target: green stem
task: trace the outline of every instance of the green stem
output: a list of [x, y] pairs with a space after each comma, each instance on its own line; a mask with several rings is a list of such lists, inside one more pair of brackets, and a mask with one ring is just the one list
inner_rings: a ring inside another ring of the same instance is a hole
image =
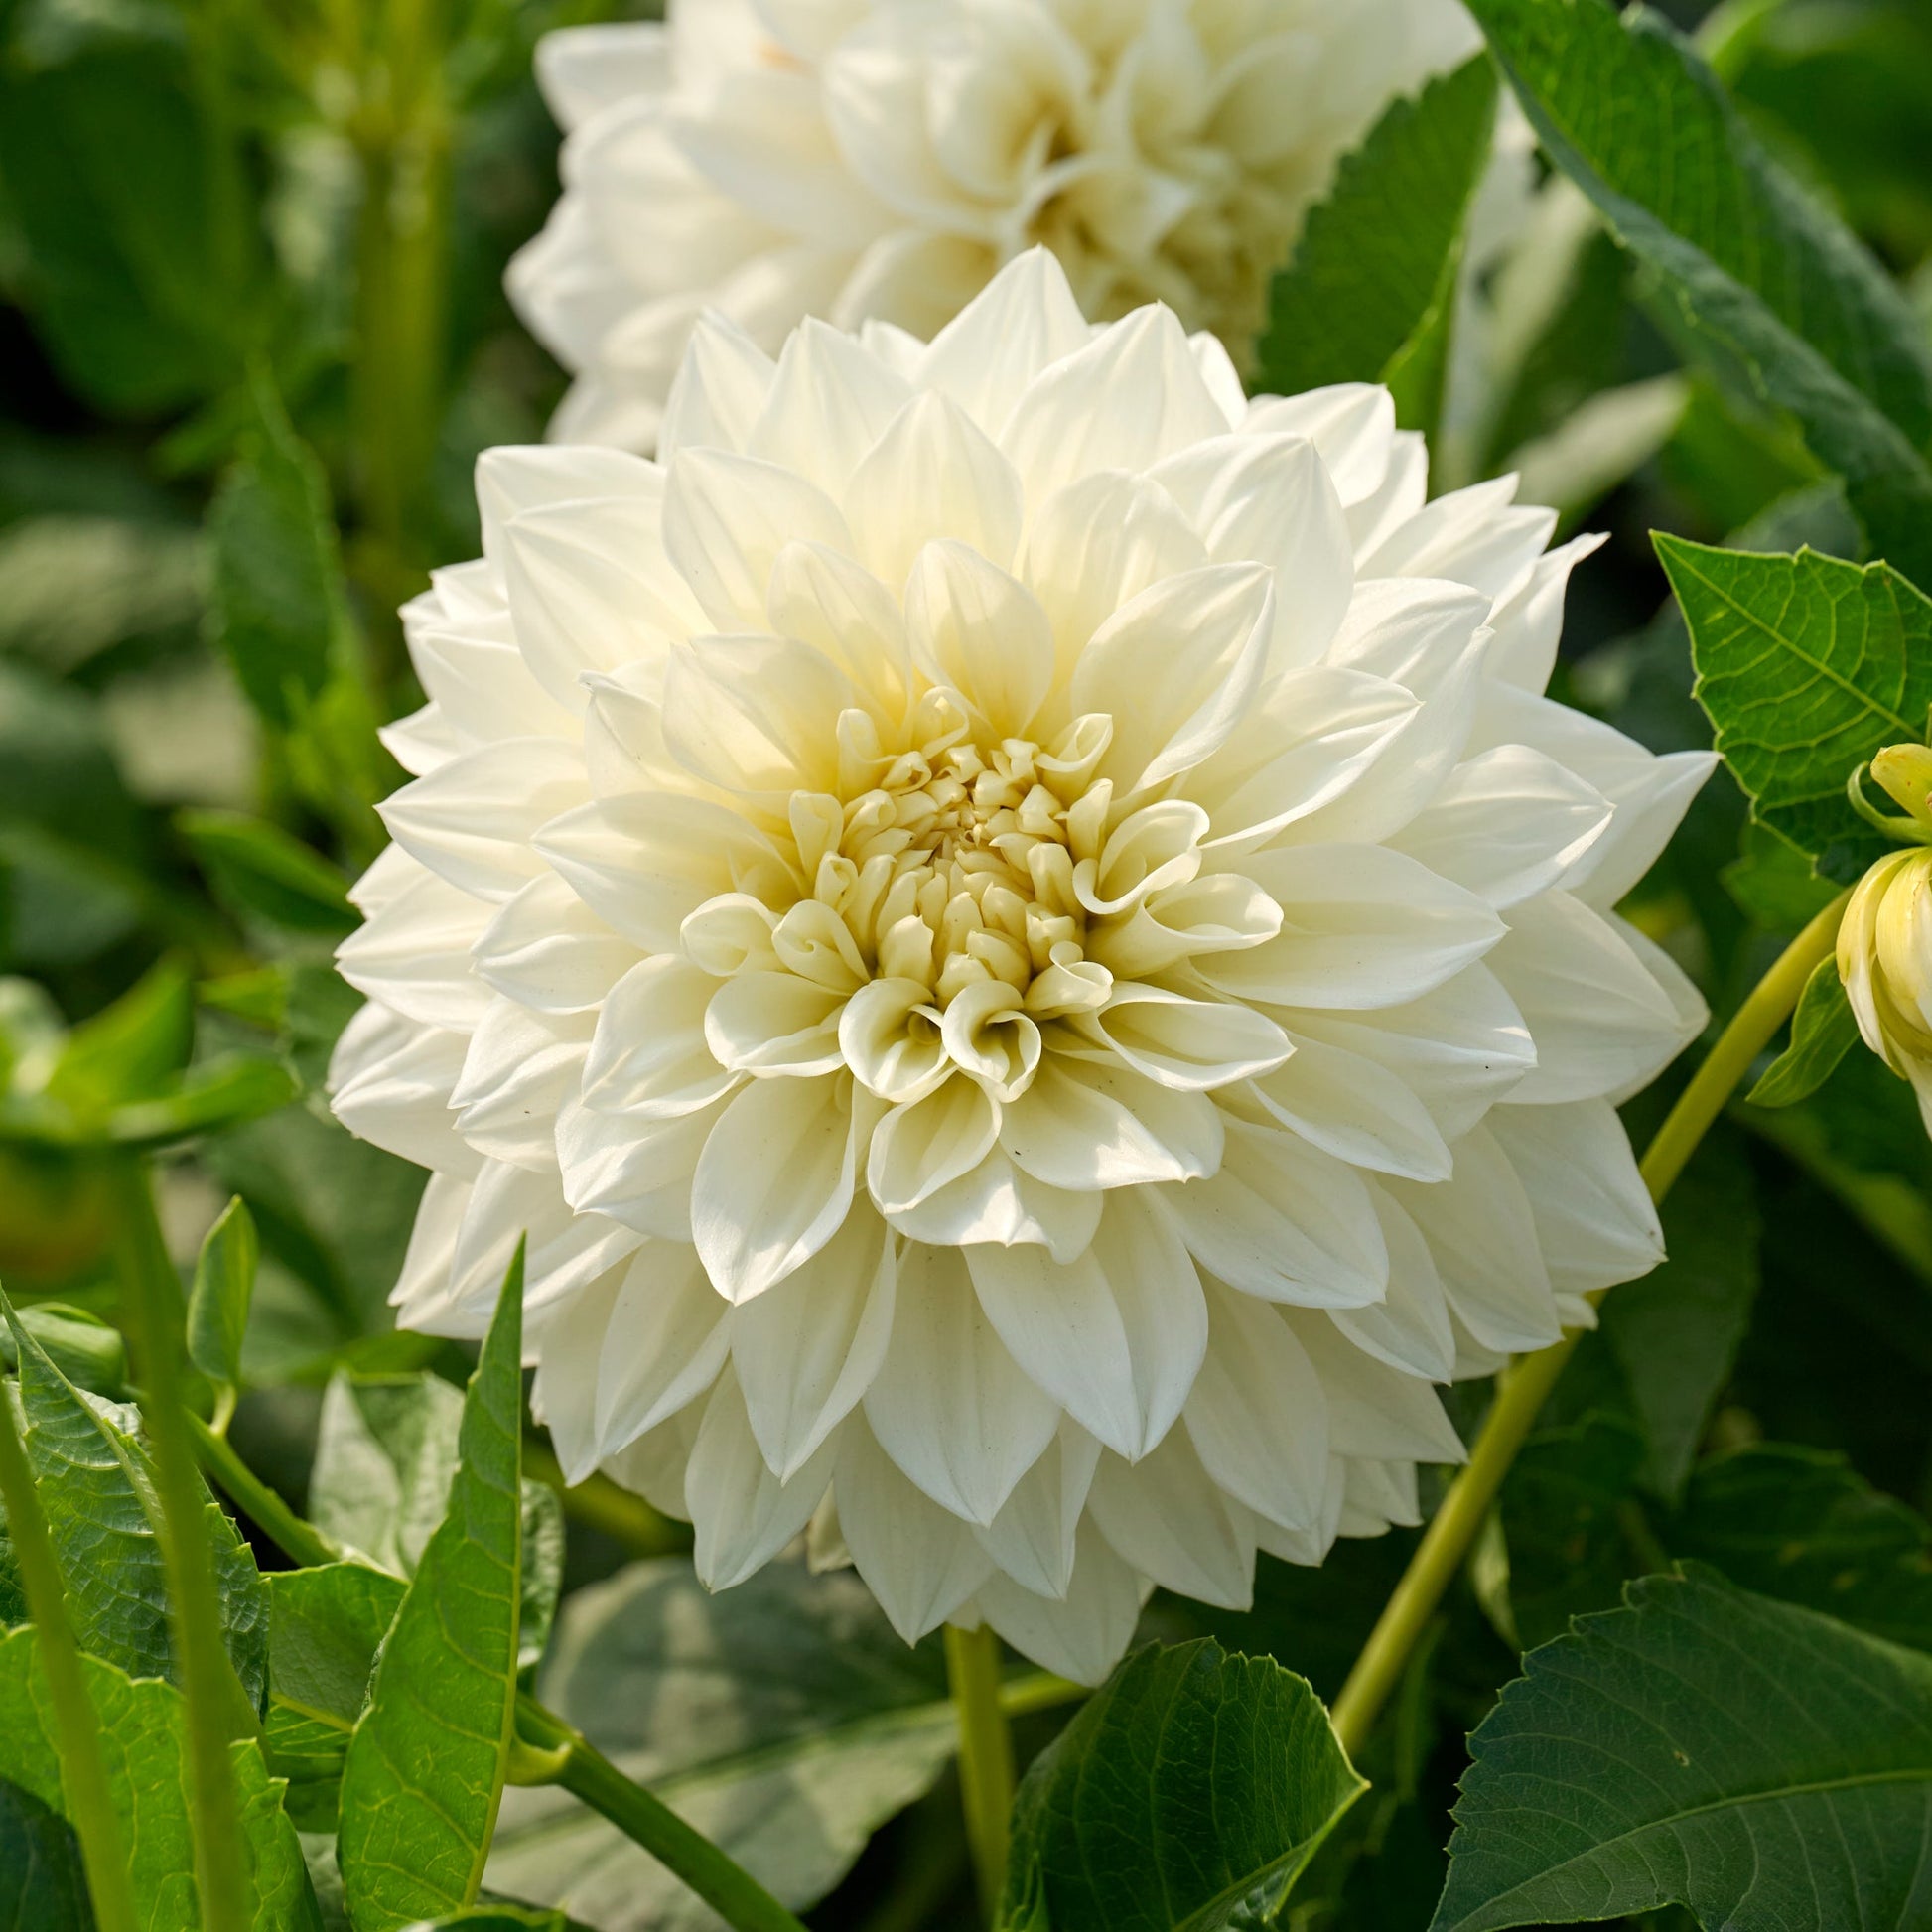
[[282, 1497], [248, 1469], [224, 1435], [219, 1435], [192, 1411], [187, 1413], [188, 1432], [198, 1460], [228, 1497], [270, 1540], [302, 1567], [319, 1567], [342, 1561], [346, 1552], [295, 1512]]
[[738, 1932], [805, 1932], [800, 1921], [725, 1854], [646, 1789], [629, 1779], [578, 1732], [529, 1699], [518, 1699], [519, 1739], [539, 1750], [564, 1753], [554, 1781], [600, 1814], [676, 1875]]
[[[1509, 1469], [1582, 1334], [1574, 1330], [1549, 1348], [1519, 1360], [1499, 1378], [1497, 1397], [1475, 1441], [1467, 1463], [1451, 1484], [1335, 1702], [1331, 1716], [1336, 1733], [1351, 1756], [1359, 1755], [1415, 1645], [1468, 1554]], [[1663, 1123], [1640, 1165], [1652, 1200], [1660, 1203], [1755, 1059], [1790, 1015], [1812, 971], [1832, 950], [1848, 895], [1842, 895], [1797, 936], [1741, 1005]]]
[[1015, 1787], [1015, 1765], [1007, 1711], [1002, 1698], [1002, 1669], [999, 1640], [989, 1626], [968, 1630], [947, 1624], [944, 1635], [949, 1681], [959, 1728], [959, 1775], [967, 1834], [985, 1922], [991, 1925], [997, 1913], [1005, 1883], [1011, 1812]]
[[197, 1881], [206, 1932], [248, 1932], [253, 1920], [229, 1744], [256, 1725], [225, 1648], [203, 1491], [198, 1481], [183, 1390], [181, 1290], [158, 1225], [148, 1173], [140, 1164], [127, 1164], [116, 1171], [116, 1262], [122, 1288], [124, 1319], [138, 1365], [144, 1423], [152, 1446], [176, 1660], [185, 1703]]
[[11, 1392], [0, 1383], [0, 1497], [47, 1680], [66, 1811], [79, 1838], [98, 1932], [137, 1932], [138, 1924], [128, 1857], [100, 1743], [100, 1722], [86, 1687], [80, 1654], [65, 1610], [65, 1586], [18, 1429]]

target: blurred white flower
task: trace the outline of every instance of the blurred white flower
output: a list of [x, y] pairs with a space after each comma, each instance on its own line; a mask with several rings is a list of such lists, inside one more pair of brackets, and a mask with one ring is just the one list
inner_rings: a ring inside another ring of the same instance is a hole
[[539, 75], [568, 136], [562, 165], [567, 189], [546, 229], [512, 264], [508, 288], [527, 324], [579, 377], [552, 435], [648, 450], [694, 319], [709, 305], [732, 317], [768, 351], [807, 314], [850, 328], [877, 318], [931, 336], [1026, 246], [1050, 246], [1088, 317], [1107, 320], [1159, 299], [1244, 356], [1262, 319], [1266, 285], [1336, 163], [1394, 98], [1475, 50], [1478, 35], [1455, 0], [672, 0], [669, 23], [567, 29], [540, 44]]
[[1697, 1034], [1704, 1009], [1674, 965], [1610, 910], [1666, 842], [1711, 760], [1659, 757], [1544, 697], [1578, 542], [1544, 555], [1554, 519], [1494, 482], [1425, 504], [1426, 450], [1369, 386], [1247, 402], [1223, 351], [1158, 307], [1090, 328], [1051, 255], [1030, 252], [927, 346], [891, 328], [801, 327], [775, 363], [725, 321], [701, 325], [668, 408], [659, 462], [594, 449], [496, 450], [480, 467], [485, 558], [444, 573], [405, 615], [428, 705], [388, 738], [415, 779], [384, 807], [395, 843], [363, 879], [343, 972], [369, 996], [334, 1066], [336, 1110], [359, 1134], [434, 1169], [396, 1302], [406, 1326], [475, 1334], [523, 1228], [538, 1401], [573, 1475], [599, 1465], [696, 1524], [699, 1571], [715, 1587], [742, 1580], [808, 1526], [821, 1558], [853, 1561], [904, 1635], [982, 1618], [1046, 1666], [1094, 1681], [1126, 1645], [1150, 1584], [1228, 1605], [1247, 1600], [1257, 1548], [1313, 1564], [1335, 1537], [1417, 1520], [1416, 1464], [1460, 1454], [1433, 1388], [1589, 1319], [1586, 1293], [1652, 1267], [1659, 1233], [1613, 1108]]
[[1864, 1043], [1914, 1088], [1928, 1133], [1932, 1131], [1932, 751], [1920, 744], [1887, 747], [1870, 762], [1869, 773], [1900, 807], [1905, 816], [1886, 828], [1920, 841], [1886, 855], [1869, 868], [1849, 900], [1837, 938], [1837, 966]]

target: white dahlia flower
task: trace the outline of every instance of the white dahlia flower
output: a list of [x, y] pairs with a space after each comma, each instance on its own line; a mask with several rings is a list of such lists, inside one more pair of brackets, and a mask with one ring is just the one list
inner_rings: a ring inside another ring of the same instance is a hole
[[660, 462], [592, 449], [496, 450], [480, 465], [485, 558], [440, 574], [405, 616], [428, 703], [388, 740], [415, 778], [384, 807], [394, 842], [361, 882], [342, 970], [369, 999], [336, 1057], [335, 1108], [358, 1134], [434, 1169], [395, 1302], [406, 1326], [475, 1335], [523, 1229], [537, 1401], [573, 1477], [599, 1465], [695, 1525], [698, 1571], [716, 1587], [742, 1580], [808, 1527], [822, 1560], [852, 1560], [903, 1635], [983, 1619], [1042, 1664], [1091, 1682], [1121, 1653], [1151, 1584], [1225, 1605], [1247, 1600], [1257, 1549], [1314, 1564], [1335, 1537], [1417, 1520], [1416, 1464], [1460, 1455], [1433, 1385], [1552, 1341], [1594, 1290], [1651, 1268], [1659, 1232], [1613, 1108], [1698, 1032], [1704, 1009], [1679, 970], [1610, 910], [1664, 845], [1709, 761], [1662, 758], [1546, 698], [1568, 574], [1587, 543], [1543, 554], [1554, 520], [1497, 481], [1425, 504], [1425, 450], [1371, 386], [1247, 402], [1223, 351], [1157, 306], [1090, 328], [1050, 254], [1015, 262], [927, 347], [890, 328], [801, 327], [775, 363], [726, 321], [702, 324], [667, 411]]
[[847, 328], [878, 318], [930, 337], [1028, 245], [1051, 247], [1089, 318], [1112, 319], [1157, 299], [1245, 355], [1262, 319], [1268, 277], [1285, 260], [1304, 211], [1391, 99], [1474, 51], [1479, 36], [1455, 0], [670, 0], [669, 23], [585, 27], [548, 36], [537, 53], [544, 91], [566, 131], [563, 197], [545, 230], [512, 264], [508, 288], [528, 326], [580, 377], [552, 430], [557, 439], [649, 449], [694, 321], [709, 306], [733, 318], [767, 351], [808, 314]]

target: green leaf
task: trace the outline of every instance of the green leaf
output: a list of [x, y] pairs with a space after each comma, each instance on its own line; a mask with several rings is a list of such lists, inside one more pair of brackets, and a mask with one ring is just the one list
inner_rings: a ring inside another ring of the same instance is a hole
[[[316, 1455], [310, 1479], [310, 1511], [315, 1525], [345, 1548], [356, 1550], [395, 1576], [412, 1577], [448, 1508], [457, 1469], [464, 1401], [454, 1386], [433, 1374], [354, 1376], [339, 1371], [326, 1389]], [[523, 1548], [519, 1669], [536, 1662], [548, 1639], [560, 1592], [564, 1534], [561, 1505], [554, 1491], [530, 1479], [521, 1484]]]
[[94, 1922], [77, 1836], [61, 1816], [20, 1787], [0, 1777], [0, 1932], [94, 1932]]
[[242, 922], [261, 922], [280, 933], [338, 939], [355, 926], [358, 918], [346, 899], [346, 883], [339, 869], [312, 848], [270, 822], [240, 812], [202, 810], [178, 812], [174, 823], [188, 841], [221, 902]]
[[1712, 1563], [1739, 1586], [1828, 1614], [1894, 1643], [1932, 1651], [1932, 1527], [1903, 1504], [1874, 1490], [1839, 1456], [1806, 1448], [1767, 1444], [1713, 1459], [1697, 1471], [1669, 1537], [1674, 1554]]
[[204, 554], [201, 536], [193, 527], [120, 515], [36, 513], [0, 531], [0, 652], [30, 657], [63, 677], [111, 648], [138, 639], [165, 646], [172, 635], [191, 634], [203, 609]]
[[257, 423], [243, 440], [243, 452], [224, 477], [209, 511], [208, 526], [213, 552], [209, 634], [228, 653], [245, 694], [261, 717], [282, 730], [292, 729], [329, 683], [347, 619], [343, 576], [327, 483], [317, 458], [296, 434], [274, 389], [262, 380], [256, 384]]
[[1806, 1098], [1821, 1086], [1860, 1038], [1859, 1029], [1833, 957], [1821, 961], [1808, 980], [1792, 1019], [1789, 1044], [1745, 1097], [1759, 1107], [1784, 1107]]
[[1535, 1653], [1469, 1741], [1473, 1762], [1462, 1780], [1449, 1877], [1434, 1932], [1465, 1932], [1625, 1915], [1677, 1902], [1731, 1932], [1860, 1932], [1914, 1923], [1925, 1907], [1924, 1842], [1932, 1799], [1932, 1659], [1879, 1641], [1824, 1616], [1740, 1590], [1713, 1573], [1694, 1568], [1685, 1578], [1652, 1577], [1630, 1587], [1627, 1607], [1579, 1620], [1573, 1633]]
[[1612, 232], [1656, 280], [1656, 305], [1685, 345], [1733, 386], [1795, 417], [1818, 459], [1846, 479], [1848, 497], [1875, 549], [1913, 576], [1932, 579], [1932, 469], [1923, 453], [1932, 442], [1932, 354], [1906, 301], [1859, 242], [1773, 163], [1685, 41], [1657, 14], [1638, 7], [1622, 20], [1601, 0], [1470, 0], [1470, 7], [1552, 158], [1594, 202]]
[[1889, 743], [1923, 741], [1932, 700], [1932, 602], [1886, 564], [1862, 567], [1804, 550], [1793, 556], [1747, 555], [1713, 549], [1660, 534], [1654, 542], [1691, 628], [1699, 698], [1716, 728], [1716, 744], [1751, 801], [1754, 816], [1841, 883], [1855, 878], [1888, 847], [1884, 838], [1852, 808], [1845, 789], [1854, 770]]
[[[87, 1690], [98, 1716], [111, 1795], [128, 1852], [135, 1899], [145, 1914], [142, 1932], [200, 1932], [189, 1810], [185, 1705], [174, 1686], [154, 1678], [134, 1680], [98, 1657], [82, 1658]], [[254, 1742], [245, 1739], [230, 1746], [255, 1926], [272, 1932], [320, 1932], [320, 1922], [296, 1834]], [[0, 1637], [0, 1776], [52, 1810], [63, 1804], [62, 1771], [46, 1717], [48, 1693], [31, 1627]]]
[[513, 1733], [521, 1561], [520, 1461], [523, 1252], [519, 1244], [465, 1403], [459, 1464], [446, 1516], [426, 1546], [380, 1657], [368, 1705], [350, 1742], [343, 1776], [340, 1856], [348, 1907], [357, 1932], [382, 1932], [475, 1903], [496, 1820]]
[[269, 1576], [271, 1613], [266, 1743], [271, 1770], [290, 1781], [289, 1808], [306, 1829], [332, 1831], [337, 1829], [338, 1790], [349, 1740], [364, 1709], [377, 1650], [389, 1632], [407, 1588], [402, 1580], [359, 1564], [343, 1563]]
[[232, 1199], [207, 1235], [200, 1252], [187, 1311], [187, 1349], [192, 1366], [213, 1384], [229, 1409], [242, 1381], [241, 1352], [259, 1258], [259, 1243], [253, 1221], [239, 1196]]
[[1600, 1317], [1601, 1338], [1621, 1368], [1633, 1413], [1647, 1444], [1642, 1473], [1649, 1486], [1666, 1499], [1679, 1494], [1705, 1434], [1712, 1408], [1727, 1382], [1759, 1286], [1760, 1226], [1752, 1172], [1738, 1137], [1721, 1127], [1709, 1136], [1661, 1210], [1668, 1259], [1648, 1276], [1621, 1286], [1604, 1301]]
[[1404, 422], [1433, 427], [1439, 408], [1468, 211], [1489, 155], [1495, 108], [1495, 74], [1487, 57], [1477, 56], [1451, 74], [1434, 79], [1418, 98], [1394, 101], [1359, 149], [1344, 159], [1328, 197], [1311, 210], [1292, 263], [1273, 281], [1269, 326], [1258, 346], [1257, 388], [1287, 395], [1341, 381], [1385, 382], [1395, 390]]
[[573, 1922], [560, 1912], [535, 1908], [495, 1905], [482, 1905], [431, 1921], [420, 1921], [409, 1932], [573, 1932]]
[[[24, 1425], [25, 1443], [55, 1553], [68, 1587], [69, 1611], [78, 1646], [136, 1677], [177, 1676], [160, 1536], [161, 1512], [148, 1453], [136, 1437], [137, 1413], [80, 1394], [16, 1320], [14, 1326], [22, 1372], [8, 1392], [16, 1397]], [[207, 1520], [229, 1654], [247, 1697], [258, 1710], [265, 1696], [269, 1598], [249, 1550], [226, 1513], [208, 1496]]]
[[117, 1147], [133, 1150], [153, 1149], [186, 1138], [222, 1130], [276, 1112], [298, 1097], [300, 1085], [292, 1071], [275, 1059], [243, 1054], [226, 1054], [194, 1068], [171, 1094], [117, 1108], [108, 1121], [108, 1136]]
[[126, 1102], [151, 1098], [171, 1088], [188, 1062], [193, 1043], [194, 1021], [192, 981], [186, 967], [177, 959], [164, 959], [116, 1002], [72, 1029], [46, 1085], [50, 1097], [79, 1113], [94, 1114]]
[[[126, 1397], [127, 1348], [119, 1330], [87, 1311], [57, 1303], [43, 1303], [15, 1311], [18, 1323], [39, 1343], [55, 1366], [77, 1388], [116, 1402]], [[10, 1372], [18, 1370], [18, 1356], [11, 1327], [0, 1322], [0, 1363]]]
[[[842, 1879], [880, 1825], [928, 1791], [953, 1755], [958, 1731], [934, 1648], [906, 1649], [852, 1572], [811, 1576], [801, 1563], [778, 1561], [716, 1596], [699, 1585], [687, 1558], [639, 1562], [568, 1597], [538, 1684], [542, 1700], [794, 1911], [818, 1902]], [[646, 1853], [561, 1789], [536, 1788], [508, 1791], [487, 1875], [492, 1890], [562, 1908], [607, 1932], [716, 1932], [717, 1917]]]
[[1015, 1912], [1037, 1881], [1053, 1932], [1198, 1932], [1270, 1918], [1337, 1820], [1365, 1787], [1331, 1732], [1326, 1712], [1306, 1682], [1269, 1660], [1228, 1655], [1209, 1639], [1169, 1649], [1150, 1646], [1127, 1660], [1029, 1770], [1016, 1801], [1007, 1908]]

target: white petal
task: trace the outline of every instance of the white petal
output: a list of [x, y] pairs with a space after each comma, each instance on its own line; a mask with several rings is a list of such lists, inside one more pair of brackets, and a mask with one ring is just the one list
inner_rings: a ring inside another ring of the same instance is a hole
[[1096, 1526], [1124, 1560], [1158, 1586], [1193, 1599], [1242, 1611], [1252, 1604], [1255, 1547], [1252, 1515], [1243, 1505], [1232, 1503], [1206, 1471], [1184, 1431], [1174, 1431], [1141, 1462], [1131, 1466], [1112, 1455], [1103, 1458], [1087, 1503]]
[[450, 1093], [461, 1073], [467, 1042], [463, 1035], [420, 1026], [371, 1001], [354, 1016], [341, 1036], [332, 1057], [329, 1083], [332, 1109], [353, 1135], [406, 1160], [469, 1179], [477, 1172], [480, 1157], [459, 1137], [450, 1107]]
[[713, 309], [698, 318], [669, 393], [657, 442], [660, 458], [667, 466], [681, 448], [711, 447], [742, 453], [774, 378], [775, 365], [739, 324]]
[[499, 999], [491, 1005], [471, 1040], [460, 1078], [450, 1096], [450, 1106], [460, 1109], [457, 1124], [466, 1141], [483, 1156], [538, 1169], [553, 1169], [556, 1164], [555, 1134], [558, 1109], [567, 1094], [575, 1094], [592, 1028], [589, 1016], [548, 1017], [533, 1013], [509, 1000]]
[[[888, 716], [901, 714], [910, 695], [909, 650], [904, 621], [897, 596], [860, 564], [822, 545], [794, 542], [779, 550], [771, 571], [766, 611], [773, 632], [813, 647], [848, 677], [856, 690]], [[903, 582], [902, 570], [893, 581]]]
[[602, 1214], [653, 1239], [687, 1244], [691, 1242], [690, 1197], [695, 1171], [706, 1140], [728, 1102], [728, 1096], [688, 1113], [659, 1118], [604, 1113], [568, 1095], [558, 1110], [555, 1125], [555, 1149], [567, 1200], [577, 1212]]
[[915, 657], [936, 681], [957, 691], [991, 727], [996, 738], [1024, 736], [1054, 679], [1054, 644], [1045, 613], [1024, 585], [962, 543], [947, 540], [930, 543], [919, 553], [907, 586], [906, 613]]
[[487, 986], [471, 971], [470, 949], [489, 918], [489, 906], [409, 860], [415, 876], [384, 899], [363, 927], [344, 941], [336, 953], [341, 973], [351, 986], [419, 1024], [468, 1033], [479, 1023], [492, 996]]
[[835, 1073], [844, 1064], [839, 1044], [839, 1023], [846, 996], [790, 972], [750, 972], [735, 977], [714, 989], [704, 1017], [704, 1038], [718, 1063], [736, 1072], [800, 1075]]
[[864, 1411], [881, 1448], [919, 1489], [957, 1517], [990, 1524], [1026, 1470], [1040, 1456], [1058, 1425], [1059, 1410], [1018, 1366], [976, 1297], [960, 1251], [912, 1244], [901, 1255], [896, 1311], [885, 1362], [865, 1395]]
[[1465, 1459], [1462, 1446], [1430, 1382], [1396, 1368], [1359, 1349], [1324, 1315], [1290, 1311], [1286, 1316], [1318, 1373], [1327, 1402], [1331, 1449], [1344, 1454], [1450, 1464]]
[[1390, 1254], [1390, 1280], [1384, 1301], [1354, 1309], [1328, 1311], [1328, 1318], [1352, 1343], [1396, 1368], [1431, 1381], [1446, 1382], [1452, 1376], [1456, 1353], [1455, 1337], [1441, 1278], [1428, 1243], [1414, 1221], [1383, 1189], [1371, 1183], [1370, 1191]]
[[1093, 1191], [1074, 1192], [1048, 1185], [1016, 1168], [1004, 1151], [995, 1146], [971, 1172], [935, 1191], [917, 1205], [892, 1215], [894, 1228], [912, 1239], [937, 1245], [963, 1247], [989, 1243], [1041, 1245], [1058, 1263], [1071, 1263], [1086, 1251], [1099, 1224], [1105, 1196]]
[[1556, 511], [1511, 505], [1517, 484], [1514, 477], [1503, 477], [1438, 497], [1391, 530], [1363, 555], [1359, 573], [1364, 577], [1444, 578], [1471, 586], [1493, 601], [1522, 582], [1554, 531], [1558, 519]]
[[1262, 397], [1251, 403], [1242, 427], [1250, 435], [1289, 434], [1309, 439], [1320, 455], [1345, 505], [1359, 504], [1381, 486], [1388, 473], [1395, 435], [1395, 406], [1389, 391], [1379, 384], [1353, 383], [1316, 388], [1292, 398]]
[[1255, 1083], [1255, 1094], [1270, 1115], [1319, 1149], [1355, 1166], [1423, 1181], [1447, 1178], [1452, 1163], [1446, 1142], [1425, 1105], [1397, 1073], [1371, 1058], [1309, 1036], [1294, 1037], [1292, 1056]]
[[1279, 1067], [1292, 1050], [1289, 1037], [1274, 1022], [1250, 1008], [1219, 1001], [1200, 1001], [1148, 985], [1118, 986], [1105, 1005], [1086, 1023], [1128, 1066], [1167, 1087], [1185, 1090], [1209, 1090]]
[[747, 440], [747, 454], [784, 468], [809, 480], [836, 500], [842, 495], [855, 469], [909, 397], [908, 385], [848, 335], [808, 316], [787, 340], [762, 411]]
[[641, 1119], [673, 1118], [695, 1112], [721, 1098], [738, 1083], [717, 1060], [707, 1039], [706, 1013], [718, 983], [677, 955], [659, 955], [640, 962], [615, 987], [603, 1005], [582, 1076], [585, 1103], [607, 1114], [628, 1114]]
[[596, 1007], [640, 957], [637, 947], [601, 920], [562, 878], [546, 870], [501, 906], [473, 946], [477, 974], [498, 993], [540, 1013], [568, 1014]]
[[916, 1208], [943, 1187], [971, 1173], [992, 1149], [999, 1134], [1001, 1110], [979, 1083], [956, 1073], [922, 1098], [894, 1106], [882, 1117], [872, 1137], [866, 1178], [869, 1191], [883, 1213], [897, 1215]]
[[733, 1302], [747, 1300], [779, 1281], [827, 1244], [845, 1219], [853, 1192], [858, 1135], [847, 1080], [779, 1078], [754, 1081], [733, 1099], [706, 1144], [695, 1176], [692, 1199], [693, 1238], [715, 1285]]
[[728, 1304], [713, 1290], [692, 1248], [676, 1244], [647, 1241], [622, 1275], [596, 1360], [595, 1433], [600, 1456], [615, 1454], [710, 1390], [726, 1360]]
[[1100, 1452], [1100, 1444], [1073, 1423], [1063, 1421], [1052, 1444], [1016, 1486], [992, 1524], [974, 1528], [973, 1535], [1003, 1573], [1028, 1590], [1058, 1599], [1069, 1587], [1076, 1555], [1078, 1528]]
[[699, 1579], [711, 1589], [730, 1587], [759, 1569], [802, 1532], [830, 1482], [836, 1458], [837, 1441], [828, 1442], [785, 1483], [771, 1473], [753, 1436], [736, 1376], [727, 1369], [709, 1399], [685, 1474], [685, 1497], [696, 1531], [694, 1563]]
[[1001, 1575], [983, 1583], [972, 1600], [978, 1615], [1019, 1651], [1043, 1668], [1081, 1684], [1096, 1686], [1105, 1680], [1132, 1642], [1148, 1587], [1089, 1522], [1082, 1524], [1077, 1541], [1074, 1571], [1062, 1601], [1037, 1595]]
[[855, 704], [852, 685], [830, 660], [801, 642], [760, 635], [708, 637], [676, 649], [667, 668], [664, 691], [664, 731], [669, 750], [689, 771], [728, 790], [782, 798], [794, 790], [829, 791], [838, 783], [837, 725], [841, 713]]
[[1053, 1186], [1082, 1190], [1185, 1179], [1213, 1172], [1221, 1157], [1221, 1116], [1205, 1096], [1169, 1090], [1126, 1068], [1089, 1065], [1050, 1055], [1028, 1091], [1005, 1108], [1000, 1142], [1017, 1167]]
[[547, 34], [536, 44], [535, 67], [543, 98], [566, 132], [592, 117], [598, 110], [639, 93], [663, 91], [671, 82], [666, 29], [659, 22], [622, 22], [564, 28]]
[[662, 479], [655, 464], [618, 450], [582, 447], [562, 448], [539, 446], [498, 446], [484, 451], [477, 462], [476, 483], [484, 556], [500, 586], [505, 566], [505, 529], [515, 515], [549, 504], [625, 497], [654, 502], [661, 494]]
[[1037, 375], [1083, 345], [1092, 334], [1071, 292], [1059, 263], [1045, 248], [1035, 248], [1010, 263], [967, 308], [935, 337], [915, 378], [919, 387], [935, 389], [958, 402], [981, 427], [997, 436], [1019, 398]]

